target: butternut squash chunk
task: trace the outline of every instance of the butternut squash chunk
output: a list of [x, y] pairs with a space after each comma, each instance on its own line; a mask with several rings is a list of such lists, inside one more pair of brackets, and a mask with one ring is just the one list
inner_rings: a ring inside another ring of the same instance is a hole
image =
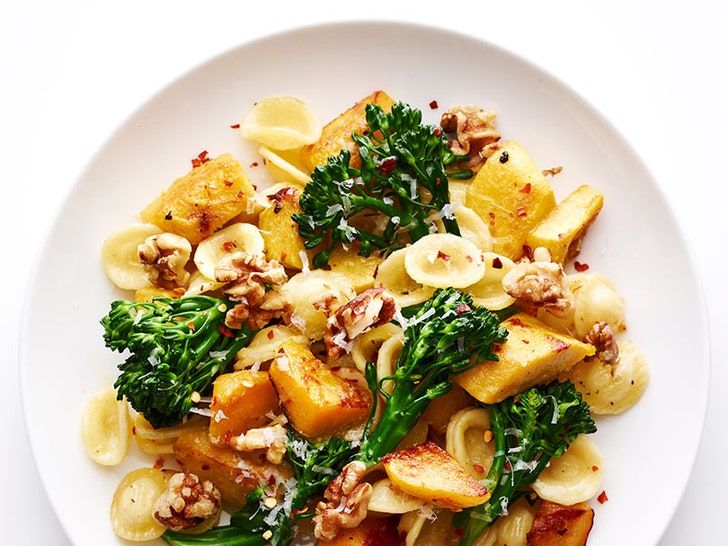
[[581, 503], [571, 506], [565, 506], [546, 501], [540, 501], [532, 527], [527, 536], [527, 546], [585, 546], [593, 523], [594, 511], [585, 503]]
[[274, 259], [278, 261], [287, 268], [301, 270], [303, 266], [301, 255], [305, 250], [304, 243], [298, 232], [298, 224], [292, 220], [292, 215], [301, 212], [299, 201], [300, 189], [292, 185], [281, 189], [267, 198], [274, 205], [260, 212], [258, 226], [264, 240], [266, 256], [269, 260]]
[[318, 142], [304, 147], [301, 151], [300, 159], [310, 172], [317, 166], [326, 163], [329, 156], [337, 155], [343, 148], [351, 152], [351, 165], [357, 168], [361, 165], [357, 147], [351, 137], [352, 132], [361, 134], [368, 127], [365, 116], [366, 105], [371, 103], [379, 106], [388, 113], [395, 101], [386, 92], [378, 90], [358, 102], [353, 106], [330, 122], [323, 128], [321, 136]]
[[499, 361], [484, 361], [472, 369], [456, 377], [455, 381], [471, 395], [482, 402], [488, 404], [497, 403], [532, 386], [547, 383], [585, 358], [595, 353], [594, 347], [569, 336], [559, 333], [527, 314], [520, 313], [501, 323], [509, 332], [506, 342], [495, 348]]
[[279, 407], [278, 396], [267, 372], [263, 371], [244, 370], [220, 375], [214, 380], [212, 401], [210, 405], [211, 417], [209, 427], [209, 434], [212, 441], [217, 444], [222, 443], [226, 444], [232, 436], [237, 436], [253, 428], [259, 428], [265, 426], [270, 420], [267, 415]]
[[501, 148], [487, 160], [472, 182], [466, 193], [465, 205], [476, 212], [488, 225], [493, 239], [493, 252], [515, 259], [521, 257], [528, 233], [547, 216], [556, 205], [553, 190], [541, 171], [521, 145], [513, 141], [504, 141]]
[[362, 421], [368, 416], [371, 403], [371, 395], [368, 389], [357, 382], [346, 380], [332, 372], [328, 366], [316, 358], [306, 346], [294, 341], [286, 341], [282, 345], [276, 358], [270, 368], [270, 376], [279, 395], [282, 404], [294, 428], [306, 437], [312, 438], [333, 434]]
[[552, 261], [562, 263], [567, 259], [575, 257], [579, 252], [582, 240], [587, 230], [596, 219], [602, 208], [604, 199], [602, 194], [590, 186], [582, 185], [573, 192], [563, 201], [539, 224], [528, 235], [527, 244], [533, 248], [544, 247], [550, 251]]
[[389, 517], [387, 518], [368, 518], [361, 522], [356, 528], [350, 529], [342, 529], [334, 540], [330, 541], [318, 540], [316, 546], [401, 546], [401, 542], [397, 528], [396, 519]]
[[374, 275], [379, 265], [382, 261], [381, 257], [372, 255], [368, 257], [361, 256], [352, 252], [348, 252], [341, 248], [335, 248], [330, 256], [328, 264], [332, 271], [339, 273], [347, 277], [352, 284], [357, 294], [374, 286]]
[[382, 460], [387, 475], [393, 484], [403, 492], [441, 507], [456, 511], [461, 509], [478, 505], [487, 501], [490, 494], [478, 481], [471, 477], [449, 453], [433, 442], [426, 443], [404, 450], [396, 451], [387, 455]]
[[191, 172], [175, 181], [165, 192], [146, 207], [140, 214], [143, 221], [156, 225], [162, 229], [182, 236], [189, 240], [191, 244], [196, 244], [219, 229], [230, 220], [247, 209], [248, 200], [254, 198], [254, 189], [238, 161], [231, 155], [226, 153], [195, 167]]

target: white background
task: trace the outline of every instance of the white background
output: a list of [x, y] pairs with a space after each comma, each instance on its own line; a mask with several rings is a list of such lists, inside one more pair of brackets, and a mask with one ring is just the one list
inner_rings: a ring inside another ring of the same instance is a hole
[[[60, 203], [81, 169], [117, 125], [146, 98], [184, 71], [218, 53], [253, 38], [295, 26], [330, 20], [355, 19], [394, 19], [438, 25], [480, 37], [529, 58], [569, 84], [608, 117], [640, 153], [664, 189], [687, 234], [702, 274], [712, 322], [713, 368], [708, 417], [703, 442], [690, 485], [661, 546], [694, 546], [728, 544], [725, 514], [728, 471], [724, 456], [728, 451], [728, 410], [725, 332], [728, 328], [726, 268], [726, 203], [728, 178], [723, 161], [727, 155], [728, 48], [725, 13], [720, 3], [705, 0], [648, 2], [469, 1], [435, 3], [382, 1], [356, 2], [164, 2], [45, 2], [4, 0], [0, 7], [0, 230], [5, 244], [0, 259], [0, 280], [4, 289], [0, 314], [0, 487], [0, 518], [3, 544], [68, 544], [35, 472], [24, 429], [17, 380], [17, 341], [24, 288], [36, 253]], [[644, 465], [660, 455], [634, 448], [635, 465]], [[670, 272], [649, 271], [648, 264], [639, 264], [637, 275], [664, 275]], [[57, 400], [49, 401], [48, 411], [65, 400], [61, 391]], [[680, 430], [675, 430], [674, 449], [681, 450]], [[644, 510], [649, 512], [650, 492], [645, 490]], [[690, 373], [691, 362], [684, 362], [685, 373]], [[670, 294], [664, 294], [668, 310]]]

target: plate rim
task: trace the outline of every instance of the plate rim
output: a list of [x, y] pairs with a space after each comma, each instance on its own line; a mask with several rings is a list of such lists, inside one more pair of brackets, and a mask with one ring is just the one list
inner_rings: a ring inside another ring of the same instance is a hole
[[675, 225], [687, 257], [687, 264], [695, 282], [702, 346], [704, 353], [705, 375], [699, 387], [702, 394], [696, 440], [688, 453], [689, 470], [679, 484], [679, 493], [671, 504], [670, 517], [660, 525], [658, 542], [664, 538], [682, 500], [695, 467], [696, 459], [703, 442], [709, 401], [709, 392], [713, 366], [710, 319], [702, 275], [685, 224], [642, 156], [616, 125], [589, 100], [554, 72], [523, 55], [484, 38], [435, 24], [378, 18], [362, 18], [317, 22], [289, 27], [248, 40], [241, 41], [199, 61], [165, 83], [125, 115], [106, 138], [92, 152], [63, 194], [46, 224], [34, 257], [30, 274], [25, 284], [18, 337], [18, 381], [24, 431], [29, 445], [33, 464], [42, 484], [44, 493], [67, 539], [73, 538], [65, 520], [59, 516], [56, 500], [48, 493], [46, 476], [38, 459], [38, 448], [29, 427], [27, 406], [29, 395], [25, 393], [28, 388], [26, 345], [28, 341], [31, 300], [40, 276], [40, 263], [50, 242], [54, 227], [82, 181], [97, 159], [136, 116], [159, 97], [194, 73], [242, 49], [267, 42], [287, 39], [319, 29], [330, 31], [352, 28], [375, 30], [383, 28], [438, 33], [452, 39], [469, 42], [480, 47], [489, 48], [524, 65], [557, 85], [561, 92], [565, 92], [609, 131], [620, 144], [630, 150], [636, 163], [646, 174], [669, 218]]

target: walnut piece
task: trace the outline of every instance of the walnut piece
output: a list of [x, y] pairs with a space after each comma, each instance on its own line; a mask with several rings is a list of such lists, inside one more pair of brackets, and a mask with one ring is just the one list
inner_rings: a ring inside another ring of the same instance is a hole
[[227, 312], [226, 319], [226, 326], [233, 329], [240, 329], [245, 322], [253, 329], [259, 329], [265, 326], [274, 318], [281, 317], [282, 309], [270, 309], [266, 304], [267, 300], [272, 297], [272, 291], [266, 292], [266, 284], [270, 288], [281, 285], [287, 281], [287, 276], [283, 267], [280, 263], [274, 260], [267, 261], [262, 255], [237, 252], [220, 261], [215, 270], [215, 277], [218, 282], [229, 283], [224, 289], [230, 300], [240, 302]]
[[453, 136], [449, 144], [452, 151], [457, 155], [470, 155], [471, 160], [461, 166], [465, 168], [473, 168], [479, 166], [499, 148], [498, 142], [501, 137], [495, 126], [496, 114], [486, 110], [476, 105], [456, 105], [442, 115], [440, 125], [445, 132]]
[[155, 503], [153, 512], [155, 519], [167, 528], [173, 530], [181, 530], [190, 528], [200, 524], [207, 518], [214, 515], [220, 510], [221, 502], [221, 496], [219, 492], [210, 481], [200, 481], [197, 475], [189, 473], [177, 473], [172, 476], [168, 482], [167, 489]]
[[525, 262], [517, 265], [503, 277], [502, 284], [504, 291], [523, 305], [549, 308], [553, 310], [563, 311], [571, 308], [571, 292], [568, 287], [563, 269], [559, 264], [547, 262]]
[[335, 311], [328, 319], [324, 341], [328, 352], [328, 356], [332, 358], [339, 358], [344, 354], [350, 352], [353, 340], [360, 335], [367, 332], [376, 326], [389, 322], [397, 311], [396, 302], [383, 288], [371, 288], [366, 290]]
[[313, 520], [315, 525], [314, 534], [317, 539], [330, 540], [335, 539], [341, 529], [349, 529], [357, 527], [366, 517], [368, 504], [372, 494], [372, 486], [368, 483], [360, 483], [366, 472], [366, 465], [360, 461], [353, 461], [345, 466], [340, 473], [329, 485], [324, 493], [324, 497], [328, 502], [319, 502], [316, 507], [316, 514]]
[[594, 324], [591, 329], [587, 334], [585, 338], [586, 342], [592, 344], [596, 349], [596, 353], [595, 357], [605, 364], [612, 366], [616, 366], [619, 362], [619, 350], [617, 342], [613, 332], [608, 323], [601, 321]]
[[252, 451], [262, 449], [266, 450], [266, 459], [273, 464], [280, 464], [286, 452], [286, 440], [287, 436], [285, 428], [280, 424], [272, 424], [274, 425], [261, 428], [251, 429], [239, 436], [235, 436], [230, 439], [230, 446], [239, 451]]
[[161, 234], [148, 237], [143, 243], [138, 246], [138, 256], [147, 271], [151, 283], [162, 288], [171, 289], [188, 286], [190, 275], [185, 268], [191, 256], [192, 248], [189, 240], [174, 234], [165, 232]]

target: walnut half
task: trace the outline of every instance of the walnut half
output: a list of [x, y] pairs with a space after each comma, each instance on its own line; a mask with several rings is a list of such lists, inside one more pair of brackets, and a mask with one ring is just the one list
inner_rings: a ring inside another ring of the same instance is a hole
[[156, 520], [170, 530], [181, 530], [190, 528], [200, 524], [207, 518], [214, 515], [220, 510], [221, 502], [221, 496], [219, 492], [210, 481], [200, 481], [197, 475], [189, 473], [178, 473], [171, 476], [166, 490], [155, 504], [153, 513]]
[[591, 329], [587, 334], [585, 338], [586, 342], [592, 344], [596, 349], [596, 357], [602, 362], [613, 367], [619, 363], [619, 350], [617, 342], [613, 332], [608, 323], [601, 321], [594, 324]]
[[520, 303], [532, 307], [543, 307], [554, 310], [563, 311], [571, 308], [571, 293], [563, 269], [559, 264], [548, 262], [521, 262], [503, 277], [502, 284], [504, 291]]
[[144, 264], [149, 276], [150, 282], [156, 286], [168, 289], [184, 287], [189, 283], [190, 275], [185, 268], [190, 258], [192, 248], [189, 240], [174, 234], [165, 232], [161, 234], [148, 237], [143, 243], [139, 245], [137, 250], [140, 261]]
[[360, 483], [366, 472], [366, 465], [360, 461], [353, 461], [345, 466], [340, 473], [329, 485], [324, 493], [324, 497], [327, 501], [318, 503], [313, 521], [315, 525], [314, 534], [317, 539], [330, 540], [335, 539], [341, 529], [351, 529], [356, 527], [366, 518], [368, 504], [372, 494], [372, 486], [368, 483]]
[[248, 430], [247, 432], [239, 436], [235, 436], [230, 439], [230, 446], [239, 451], [252, 451], [260, 449], [266, 449], [266, 459], [273, 464], [280, 464], [286, 452], [287, 436], [285, 428], [280, 424], [274, 424], [270, 426]]
[[471, 160], [462, 167], [473, 168], [478, 166], [497, 150], [499, 141], [501, 137], [495, 126], [496, 114], [486, 110], [476, 105], [456, 105], [442, 115], [440, 125], [445, 132], [451, 135], [450, 148], [457, 155], [470, 155]]

